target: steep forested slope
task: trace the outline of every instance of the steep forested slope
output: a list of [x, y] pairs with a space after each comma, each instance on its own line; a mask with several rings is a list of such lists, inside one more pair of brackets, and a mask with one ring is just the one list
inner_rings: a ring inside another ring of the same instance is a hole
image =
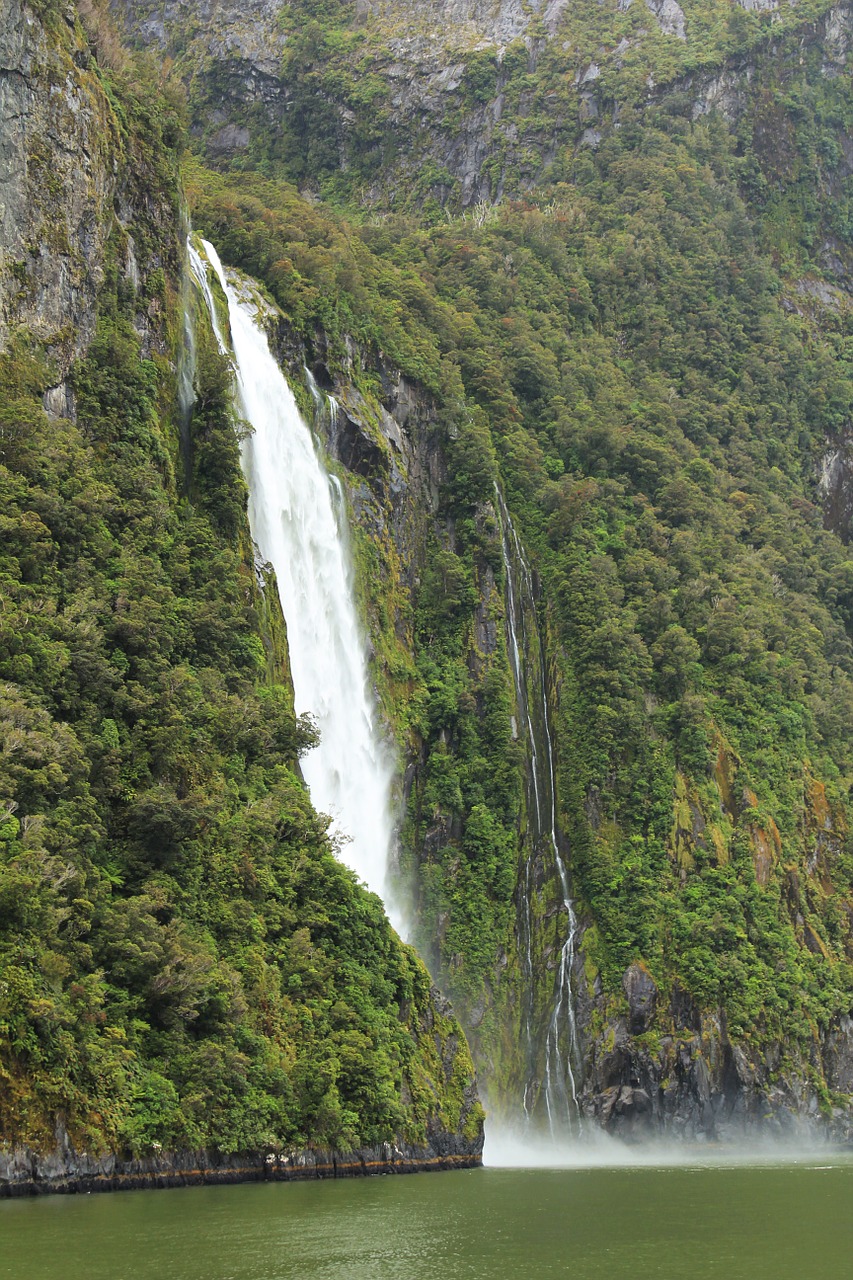
[[[376, 677], [399, 746], [406, 807], [400, 881], [412, 895], [414, 941], [456, 1003], [496, 1111], [542, 1118], [545, 1043], [559, 983], [568, 920], [554, 854], [529, 812], [532, 743], [522, 721], [508, 661], [506, 575], [495, 484], [500, 483], [533, 568], [527, 652], [542, 663], [556, 762], [557, 836], [581, 919], [571, 992], [580, 1031], [573, 1065], [580, 1109], [606, 1124], [706, 1134], [797, 1114], [848, 1133], [853, 1088], [853, 857], [850, 849], [853, 563], [850, 558], [850, 8], [829, 4], [755, 13], [735, 4], [117, 4], [135, 36], [173, 55], [185, 83], [194, 159], [182, 161], [193, 222], [214, 240], [223, 258], [264, 281], [284, 314], [276, 332], [281, 357], [300, 387], [305, 364], [339, 410], [316, 415], [346, 487]], [[293, 721], [281, 620], [254, 582], [223, 366], [201, 338], [198, 407], [179, 449], [175, 146], [184, 94], [167, 63], [136, 87], [107, 23], [92, 11], [88, 52], [76, 27], [76, 70], [123, 141], [119, 186], [104, 185], [104, 277], [95, 306], [67, 310], [81, 339], [40, 335], [46, 351], [8, 339], [9, 1079], [34, 1139], [64, 1109], [80, 1139], [147, 1150], [152, 1143], [374, 1142], [478, 1127], [455, 1025], [430, 1001], [423, 971], [332, 856], [293, 770], [308, 728]], [[21, 315], [48, 256], [20, 253], [7, 269], [6, 315]], [[44, 11], [47, 29], [65, 31], [59, 8]]]
[[[413, 761], [406, 843], [417, 888], [421, 945], [460, 1006], [498, 1097], [519, 1099], [531, 1072], [520, 1044], [524, 999], [518, 923], [520, 874], [531, 856], [538, 900], [536, 1021], [544, 1036], [565, 928], [554, 862], [531, 849], [524, 807], [524, 744], [509, 732], [513, 693], [501, 624], [503, 571], [492, 484], [499, 475], [539, 572], [559, 761], [561, 827], [587, 929], [574, 983], [584, 1030], [584, 1104], [610, 1119], [615, 1098], [643, 1085], [637, 1107], [713, 1127], [708, 1099], [767, 1110], [766, 1098], [796, 1109], [795, 1080], [805, 1076], [825, 1107], [850, 1088], [851, 884], [847, 807], [850, 778], [851, 620], [847, 454], [851, 400], [849, 336], [850, 14], [845, 7], [759, 16], [729, 5], [685, 7], [685, 30], [661, 30], [638, 5], [618, 19], [578, 8], [516, 45], [500, 21], [474, 38], [454, 9], [439, 34], [353, 23], [350, 8], [288, 5], [281, 97], [271, 79], [245, 119], [245, 147], [208, 153], [245, 171], [257, 164], [334, 198], [398, 207], [395, 215], [348, 211], [356, 226], [307, 205], [286, 185], [197, 176], [196, 210], [230, 257], [269, 282], [303, 344], [338, 390], [377, 398], [394, 413], [394, 368], [423, 389], [431, 447], [448, 468], [439, 507], [402, 577], [386, 554], [386, 606], [371, 609], [393, 719]], [[350, 480], [355, 508], [363, 511], [366, 468], [379, 501], [395, 502], [381, 456]], [[213, 64], [225, 111], [240, 109], [233, 59], [223, 51]], [[459, 146], [489, 110], [512, 135], [499, 144], [487, 130], [480, 153]], [[341, 75], [356, 49], [366, 59], [343, 105]], [[436, 209], [488, 195], [503, 197], [452, 219]], [[457, 62], [439, 83], [424, 70], [451, 49]], [[375, 548], [388, 531], [364, 518]], [[437, 179], [425, 155], [443, 159], [446, 177]], [[435, 97], [432, 115], [421, 112], [427, 81]], [[205, 119], [197, 82], [192, 109]], [[361, 370], [346, 343], [359, 341]], [[216, 39], [215, 20], [196, 39]], [[382, 62], [386, 37], [397, 61]], [[418, 179], [403, 179], [416, 155]]]
[[[15, 11], [26, 180], [55, 200], [55, 215], [43, 225], [39, 206], [20, 202], [32, 260], [11, 261], [5, 241], [4, 353], [0, 356], [0, 584], [0, 1132], [4, 1176], [25, 1180], [41, 1167], [51, 1176], [110, 1171], [82, 1158], [187, 1151], [252, 1154], [314, 1146], [343, 1150], [408, 1142], [406, 1158], [477, 1157], [481, 1118], [465, 1043], [417, 957], [393, 935], [379, 903], [338, 860], [297, 773], [296, 757], [314, 740], [312, 726], [294, 717], [282, 620], [272, 582], [257, 580], [226, 364], [197, 316], [196, 403], [189, 420], [180, 402], [174, 360], [181, 346], [179, 153], [182, 131], [179, 101], [162, 94], [152, 69], [126, 60], [109, 29], [90, 14], [88, 39], [73, 10], [49, 6]], [[83, 213], [88, 259], [61, 232], [81, 204], [74, 172], [59, 160], [80, 141], [80, 99], [100, 118], [89, 206]], [[76, 268], [88, 287], [55, 297]], [[51, 116], [54, 84], [62, 85], [62, 109]], [[32, 295], [47, 277], [45, 307]]]

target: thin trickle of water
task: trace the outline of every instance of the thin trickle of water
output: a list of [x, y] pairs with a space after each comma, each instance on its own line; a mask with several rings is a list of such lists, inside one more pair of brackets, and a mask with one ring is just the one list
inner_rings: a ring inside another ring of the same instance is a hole
[[[506, 585], [506, 623], [518, 711], [526, 732], [530, 763], [528, 778], [528, 810], [535, 819], [534, 839], [530, 841], [520, 886], [519, 939], [524, 981], [524, 1017], [527, 1075], [522, 1096], [522, 1105], [525, 1116], [529, 1116], [529, 1095], [535, 1087], [535, 1053], [532, 1029], [534, 997], [532, 950], [533, 927], [531, 901], [532, 864], [538, 833], [541, 828], [541, 800], [539, 792], [539, 772], [536, 743], [527, 693], [526, 664], [521, 655], [526, 645], [524, 605], [517, 598], [515, 573], [510, 552], [510, 531], [514, 532], [500, 492], [496, 487]], [[521, 631], [521, 646], [518, 638]]]
[[187, 240], [187, 248], [191, 277], [200, 290], [209, 313], [213, 332], [220, 350], [225, 355], [229, 355], [228, 346], [222, 331], [213, 294], [207, 274], [207, 265], [191, 240]]
[[191, 286], [189, 277], [185, 272], [182, 283], [183, 322], [177, 369], [177, 394], [179, 425], [179, 440], [183, 474], [183, 483], [186, 489], [190, 484], [191, 460], [190, 428], [195, 397], [194, 387], [197, 359], [195, 332], [189, 294]]
[[[262, 555], [274, 567], [286, 625], [297, 712], [313, 715], [320, 733], [320, 745], [305, 756], [301, 767], [315, 806], [333, 818], [332, 830], [341, 842], [340, 855], [387, 904], [387, 874], [395, 833], [392, 798], [394, 768], [392, 756], [381, 731], [369, 679], [365, 644], [356, 612], [353, 575], [345, 533], [345, 513], [340, 482], [327, 473], [314, 440], [251, 309], [231, 288], [214, 247], [202, 241], [204, 251], [226, 294], [240, 408], [253, 430], [242, 446], [242, 461], [249, 488], [249, 519], [253, 537]], [[207, 303], [218, 341], [225, 350], [203, 259], [190, 247], [191, 268]]]
[[[521, 1101], [526, 1118], [539, 1083], [533, 1030], [534, 992], [532, 945], [534, 923], [531, 896], [534, 857], [544, 844], [559, 879], [567, 927], [558, 967], [554, 1001], [545, 1038], [543, 1093], [549, 1126], [553, 1136], [581, 1129], [574, 1070], [580, 1056], [571, 980], [577, 933], [577, 920], [571, 899], [567, 869], [559, 848], [556, 814], [556, 782], [545, 673], [544, 651], [535, 621], [535, 597], [532, 574], [521, 543], [499, 489], [495, 486], [506, 582], [506, 623], [518, 712], [526, 734], [529, 757], [528, 786], [528, 812], [531, 824], [528, 851], [519, 887], [519, 940], [525, 984], [525, 1027], [528, 1073]], [[535, 688], [529, 689], [528, 669], [539, 670]], [[527, 633], [528, 619], [532, 621], [533, 635]]]
[[324, 405], [322, 393], [320, 391], [315, 378], [311, 371], [307, 366], [303, 365], [303, 371], [308, 388], [316, 407], [319, 412], [322, 412]]
[[338, 477], [331, 473], [328, 478], [330, 487], [333, 495], [333, 500], [337, 517], [340, 523], [341, 518], [345, 518], [345, 505], [343, 487]]
[[320, 391], [315, 378], [308, 366], [303, 366], [304, 377], [315, 406], [315, 420], [322, 422], [326, 419], [331, 429], [331, 436], [333, 444], [341, 410], [339, 402], [336, 397], [330, 394], [325, 395]]

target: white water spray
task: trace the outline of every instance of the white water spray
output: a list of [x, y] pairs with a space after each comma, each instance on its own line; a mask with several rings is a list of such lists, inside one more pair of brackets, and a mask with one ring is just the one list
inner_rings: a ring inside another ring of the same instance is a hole
[[[309, 428], [255, 318], [254, 308], [231, 287], [213, 245], [201, 242], [227, 298], [238, 394], [242, 414], [254, 429], [242, 446], [242, 461], [249, 488], [249, 522], [260, 553], [274, 567], [286, 625], [297, 713], [307, 712], [316, 720], [321, 744], [303, 757], [302, 770], [316, 808], [331, 816], [342, 859], [388, 904], [387, 871], [395, 837], [392, 798], [394, 767], [391, 752], [381, 732], [369, 678], [365, 644], [357, 616], [342, 487], [327, 473]], [[205, 298], [219, 345], [227, 353], [204, 263], [194, 246], [189, 246], [191, 271]]]
[[[537, 1081], [532, 1025], [533, 1011], [532, 917], [531, 898], [532, 864], [538, 845], [545, 840], [559, 879], [567, 926], [558, 969], [555, 996], [545, 1040], [544, 1097], [550, 1132], [555, 1139], [563, 1132], [580, 1131], [581, 1125], [574, 1071], [580, 1057], [571, 981], [578, 924], [570, 894], [567, 869], [558, 845], [556, 815], [556, 784], [543, 651], [538, 631], [529, 640], [526, 634], [526, 618], [535, 619], [535, 596], [529, 563], [499, 489], [495, 486], [506, 580], [508, 639], [518, 710], [524, 723], [530, 760], [528, 802], [533, 833], [520, 887], [520, 938], [523, 974], [526, 982], [525, 1026], [529, 1073], [522, 1100], [525, 1117], [530, 1117], [530, 1098], [535, 1094]], [[536, 689], [528, 688], [528, 650], [532, 639], [541, 676]]]

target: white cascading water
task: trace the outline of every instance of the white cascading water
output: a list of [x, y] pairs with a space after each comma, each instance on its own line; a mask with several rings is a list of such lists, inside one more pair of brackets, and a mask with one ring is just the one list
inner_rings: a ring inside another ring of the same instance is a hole
[[[580, 1057], [571, 981], [578, 924], [570, 894], [567, 869], [559, 848], [556, 821], [556, 784], [543, 653], [539, 632], [529, 639], [526, 633], [527, 617], [535, 623], [535, 595], [530, 567], [500, 490], [495, 486], [506, 580], [506, 619], [517, 706], [527, 738], [529, 757], [528, 809], [531, 817], [532, 835], [520, 885], [520, 946], [524, 976], [527, 983], [525, 1018], [529, 1077], [525, 1085], [522, 1101], [525, 1117], [530, 1117], [529, 1099], [535, 1091], [535, 1052], [532, 1027], [533, 1007], [532, 920], [531, 895], [532, 864], [539, 841], [546, 840], [559, 879], [567, 926], [558, 969], [554, 1002], [545, 1039], [544, 1096], [550, 1131], [555, 1139], [563, 1132], [580, 1131], [581, 1123], [573, 1065]], [[527, 680], [527, 650], [532, 638], [541, 676], [534, 694], [537, 705], [533, 706]]]
[[[310, 713], [319, 728], [320, 744], [302, 759], [302, 771], [316, 809], [332, 817], [332, 832], [338, 839], [340, 856], [388, 905], [387, 874], [395, 835], [392, 796], [395, 771], [392, 756], [380, 728], [368, 672], [366, 649], [357, 614], [341, 482], [327, 472], [309, 428], [299, 413], [294, 396], [269, 348], [267, 337], [255, 319], [256, 309], [231, 287], [214, 247], [203, 240], [204, 251], [227, 297], [239, 406], [252, 431], [242, 446], [242, 461], [249, 488], [249, 518], [252, 535], [262, 557], [274, 567], [285, 619], [297, 714]], [[227, 353], [203, 259], [190, 243], [190, 267], [209, 308], [213, 329], [223, 351]]]

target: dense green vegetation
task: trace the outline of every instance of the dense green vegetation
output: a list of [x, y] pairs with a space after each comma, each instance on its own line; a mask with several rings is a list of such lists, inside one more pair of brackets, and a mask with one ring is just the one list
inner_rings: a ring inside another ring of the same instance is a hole
[[484, 668], [473, 660], [473, 611], [487, 564], [502, 578], [496, 526], [488, 511], [496, 463], [541, 573], [557, 691], [562, 819], [572, 853], [575, 892], [594, 921], [587, 955], [619, 1007], [621, 971], [642, 957], [666, 991], [676, 979], [702, 1008], [727, 1007], [731, 1034], [760, 1041], [786, 1034], [806, 1043], [851, 1003], [848, 816], [853, 708], [853, 564], [844, 541], [823, 526], [815, 480], [821, 454], [843, 432], [853, 394], [849, 303], [798, 304], [821, 267], [826, 232], [848, 245], [850, 205], [839, 144], [852, 116], [848, 82], [821, 77], [819, 52], [810, 50], [795, 73], [780, 66], [784, 98], [760, 86], [737, 134], [715, 116], [693, 121], [686, 94], [621, 112], [620, 127], [564, 165], [561, 181], [493, 211], [425, 227], [416, 217], [385, 217], [348, 229], [342, 218], [303, 202], [285, 183], [198, 175], [197, 213], [230, 258], [265, 280], [305, 340], [321, 324], [344, 370], [343, 334], [352, 334], [363, 347], [362, 386], [374, 389], [377, 351], [434, 395], [451, 477], [443, 498], [454, 539], [432, 552], [412, 607], [419, 680], [412, 693], [426, 764], [419, 777], [408, 837], [421, 852], [420, 891], [425, 943], [442, 918], [437, 971], [464, 1009], [499, 979], [494, 957], [512, 945], [508, 869], [517, 856], [521, 792], [517, 749], [505, 733], [510, 684], [502, 651]]
[[[342, 372], [347, 365], [346, 335], [354, 336], [367, 354], [357, 377], [361, 391], [375, 398], [379, 385], [374, 359], [377, 349], [437, 398], [436, 417], [454, 478], [446, 494], [455, 529], [454, 546], [431, 545], [417, 597], [401, 606], [416, 661], [405, 668], [405, 680], [391, 680], [387, 709], [404, 743], [428, 743], [428, 759], [419, 779], [408, 824], [411, 846], [419, 846], [435, 812], [464, 817], [463, 844], [469, 855], [460, 864], [456, 840], [440, 850], [440, 864], [424, 870], [425, 921], [449, 910], [453, 924], [439, 951], [427, 925], [419, 944], [440, 968], [442, 949], [455, 958], [454, 996], [464, 1004], [478, 996], [511, 921], [514, 870], [518, 855], [517, 825], [521, 793], [521, 751], [510, 735], [511, 687], [504, 649], [470, 669], [471, 623], [485, 572], [502, 573], [495, 521], [471, 519], [472, 501], [491, 500], [497, 469], [486, 418], [476, 411], [460, 419], [459, 408], [464, 392], [459, 365], [449, 354], [454, 348], [459, 317], [414, 272], [375, 252], [342, 221], [308, 205], [286, 184], [242, 176], [239, 189], [223, 178], [196, 168], [188, 171], [188, 189], [198, 224], [212, 237], [223, 257], [266, 282], [290, 323], [309, 345], [318, 324], [331, 341], [328, 360]], [[398, 612], [390, 610], [383, 624], [393, 638]], [[399, 650], [387, 637], [383, 652]], [[386, 578], [383, 589], [390, 594], [395, 584]]]
[[0, 1131], [4, 1142], [51, 1147], [64, 1129], [79, 1150], [134, 1152], [214, 1147], [228, 1152], [316, 1144], [345, 1148], [397, 1138], [424, 1141], [428, 1124], [476, 1136], [482, 1113], [465, 1095], [473, 1071], [456, 1023], [436, 1008], [424, 965], [393, 935], [380, 905], [337, 860], [297, 772], [297, 756], [315, 741], [312, 725], [294, 718], [277, 609], [259, 593], [254, 572], [227, 365], [199, 317], [195, 404], [180, 470], [170, 325], [177, 330], [177, 161], [170, 104], [159, 102], [143, 67], [105, 79], [132, 167], [122, 177], [140, 273], [138, 290], [124, 270], [127, 230], [112, 225], [94, 339], [71, 373], [76, 420], [50, 420], [41, 405], [51, 371], [23, 335], [0, 361], [0, 981]]
[[[816, 2], [770, 19], [722, 1], [687, 4], [687, 41], [646, 29], [646, 8], [574, 4], [557, 43], [461, 52], [465, 74], [441, 123], [411, 138], [392, 111], [380, 28], [333, 0], [286, 5], [288, 109], [276, 130], [255, 103], [241, 172], [216, 173], [184, 156], [180, 171], [196, 227], [270, 291], [286, 317], [285, 345], [357, 391], [368, 420], [395, 370], [415, 385], [445, 481], [404, 586], [399, 548], [362, 529], [355, 546], [385, 711], [414, 767], [403, 833], [403, 871], [413, 879], [416, 943], [465, 1017], [494, 1079], [517, 1090], [520, 1005], [516, 881], [529, 847], [522, 743], [512, 736], [513, 690], [502, 627], [504, 575], [493, 488], [500, 482], [536, 570], [558, 765], [559, 822], [584, 923], [586, 978], [600, 991], [590, 1031], [625, 1009], [621, 975], [639, 959], [662, 992], [649, 1046], [671, 1026], [666, 997], [677, 988], [699, 1011], [725, 1010], [727, 1033], [749, 1049], [784, 1040], [828, 1102], [815, 1042], [852, 1003], [853, 565], [848, 527], [826, 528], [817, 482], [822, 458], [849, 430], [853, 367], [850, 286], [850, 77], [826, 77], [820, 47], [799, 35], [827, 6]], [[423, 1137], [430, 1123], [476, 1131], [479, 1108], [464, 1109], [471, 1064], [455, 1023], [432, 1003], [426, 970], [335, 856], [297, 772], [313, 728], [294, 718], [281, 615], [254, 574], [228, 369], [199, 316], [195, 409], [188, 424], [176, 403], [180, 90], [142, 62], [127, 61], [96, 5], [88, 15], [97, 89], [109, 102], [129, 228], [112, 222], [94, 339], [70, 373], [76, 420], [48, 419], [41, 402], [54, 371], [24, 334], [0, 359], [0, 1130], [6, 1139], [50, 1146], [58, 1122], [85, 1149], [339, 1145]], [[458, 182], [434, 159], [499, 92], [516, 141], [495, 137], [484, 168], [501, 203], [461, 212]], [[688, 86], [652, 94], [649, 86], [748, 52], [757, 65], [736, 123], [694, 112]], [[535, 1010], [547, 1009], [565, 921], [553, 868], [538, 864]], [[599, 61], [595, 146], [576, 146], [590, 120], [574, 77]], [[216, 84], [214, 68], [189, 91], [196, 119]], [[420, 166], [410, 182], [389, 181], [410, 146]], [[136, 286], [126, 267], [129, 232], [140, 271]], [[59, 7], [44, 0], [43, 19], [59, 29]]]

